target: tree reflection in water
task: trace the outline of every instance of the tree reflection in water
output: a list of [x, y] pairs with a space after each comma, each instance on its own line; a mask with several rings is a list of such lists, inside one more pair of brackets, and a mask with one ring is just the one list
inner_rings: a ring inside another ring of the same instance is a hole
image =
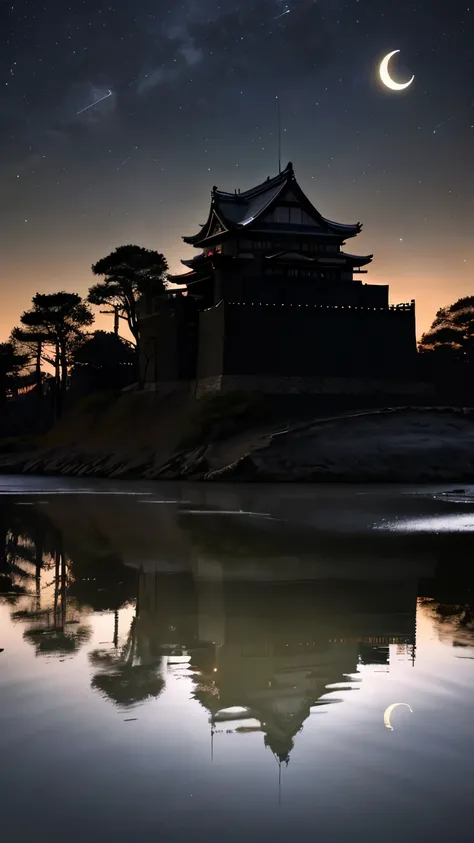
[[[417, 594], [434, 594], [425, 611], [432, 612], [440, 637], [460, 648], [473, 641], [472, 619], [461, 600], [465, 587], [459, 589], [459, 598], [447, 596], [445, 582], [435, 596], [436, 578], [442, 573], [434, 556], [432, 577], [422, 589], [413, 572], [398, 578], [397, 542], [390, 544], [395, 579], [372, 578], [370, 560], [384, 558], [385, 545], [347, 543], [344, 537], [328, 535], [314, 544], [314, 536], [268, 521], [221, 518], [210, 513], [198, 518], [178, 509], [161, 510], [150, 519], [150, 509], [134, 502], [96, 501], [85, 496], [80, 500], [61, 499], [45, 507], [12, 507], [9, 517], [0, 521], [1, 561], [5, 589], [16, 603], [12, 608], [13, 620], [28, 624], [24, 636], [38, 655], [75, 655], [90, 639], [90, 626], [85, 619], [93, 612], [113, 612], [113, 639], [103, 650], [100, 643], [89, 654], [92, 689], [113, 705], [124, 710], [161, 696], [167, 676], [166, 657], [172, 655], [188, 665], [182, 672], [190, 682], [190, 696], [208, 711], [211, 734], [259, 730], [280, 765], [288, 762], [295, 740], [311, 713], [342, 700], [349, 690], [356, 691], [366, 669], [389, 672], [391, 658], [415, 660], [415, 618]], [[360, 576], [353, 581], [343, 577], [303, 579], [321, 559], [330, 559], [335, 571], [348, 571], [347, 557]], [[119, 635], [119, 610], [130, 605], [134, 616], [125, 639]], [[234, 718], [238, 708], [249, 713], [249, 721]], [[270, 568], [274, 575], [263, 583], [258, 577]]]
[[432, 619], [438, 636], [441, 641], [454, 647], [472, 647], [474, 643], [474, 609], [471, 603], [459, 602], [440, 602], [431, 598], [426, 598], [421, 601], [426, 611]]
[[[32, 624], [24, 632], [24, 639], [34, 646], [37, 656], [46, 655], [66, 656], [77, 652], [91, 637], [91, 626], [81, 622], [81, 613], [68, 595], [68, 586], [70, 578], [70, 565], [65, 555], [56, 549], [53, 557], [43, 554], [43, 545], [37, 540], [34, 544], [35, 592], [25, 591], [19, 608], [12, 613], [13, 620]], [[31, 536], [22, 536], [22, 552], [23, 558], [32, 547]], [[42, 585], [41, 574], [43, 570], [49, 571], [54, 570], [53, 579]]]
[[28, 592], [27, 587], [32, 578], [32, 573], [23, 563], [33, 564], [34, 560], [30, 547], [21, 545], [18, 525], [12, 513], [12, 508], [7, 506], [0, 509], [0, 594], [8, 602], [14, 606], [20, 596]]
[[36, 655], [45, 655], [49, 654], [66, 655], [73, 653], [90, 640], [91, 634], [90, 626], [80, 625], [75, 628], [73, 632], [60, 627], [50, 626], [47, 621], [45, 627], [36, 627], [26, 630], [24, 634], [24, 638], [35, 647]]
[[129, 633], [123, 648], [111, 650], [94, 650], [89, 655], [90, 664], [100, 671], [93, 676], [91, 686], [119, 707], [129, 707], [151, 698], [159, 696], [165, 685], [165, 681], [160, 670], [160, 665], [153, 661], [148, 663], [143, 661], [137, 650], [137, 617], [132, 620]]
[[23, 638], [34, 647], [37, 656], [73, 656], [91, 639], [92, 627], [83, 619], [92, 612], [114, 612], [113, 650], [93, 650], [89, 656], [90, 663], [97, 671], [92, 680], [92, 687], [118, 706], [130, 706], [160, 694], [164, 686], [164, 679], [160, 671], [161, 655], [151, 657], [144, 647], [138, 653], [137, 638], [137, 620], [133, 619], [125, 645], [119, 649], [118, 613], [121, 608], [136, 601], [137, 591], [137, 571], [125, 565], [118, 555], [111, 552], [107, 542], [97, 531], [93, 542], [71, 547], [73, 558], [64, 551], [69, 539], [34, 506], [20, 510], [12, 505], [1, 520], [0, 588], [13, 605], [12, 620], [28, 624]]

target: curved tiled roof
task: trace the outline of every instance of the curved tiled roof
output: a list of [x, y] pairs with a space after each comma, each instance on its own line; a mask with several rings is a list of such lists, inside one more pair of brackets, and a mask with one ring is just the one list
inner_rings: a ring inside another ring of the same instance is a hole
[[267, 180], [248, 190], [238, 193], [231, 193], [219, 190], [215, 185], [211, 193], [211, 203], [208, 219], [197, 234], [189, 237], [182, 237], [185, 242], [194, 245], [199, 245], [206, 241], [213, 233], [213, 229], [216, 223], [226, 231], [249, 227], [263, 216], [266, 211], [289, 186], [308, 212], [326, 233], [338, 235], [342, 238], [355, 236], [361, 229], [361, 223], [349, 224], [337, 223], [323, 217], [310, 202], [297, 183], [291, 161], [286, 168], [276, 176]]

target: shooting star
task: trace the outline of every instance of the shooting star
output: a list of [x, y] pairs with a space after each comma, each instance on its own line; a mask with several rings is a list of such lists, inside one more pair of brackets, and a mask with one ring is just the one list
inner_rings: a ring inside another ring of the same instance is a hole
[[469, 110], [474, 107], [474, 103], [471, 104], [462, 109], [443, 121], [442, 121], [435, 126], [433, 130], [433, 134], [436, 134], [438, 129], [450, 122], [464, 112]]
[[93, 102], [77, 112], [77, 115], [79, 115], [87, 110], [91, 108], [112, 95], [112, 91], [110, 89], [107, 94]]
[[284, 11], [275, 17], [274, 20], [277, 20], [282, 17], [290, 13], [292, 10], [287, 7], [286, 7], [285, 11]]
[[129, 156], [125, 159], [118, 165], [117, 170], [119, 170], [124, 166], [125, 166], [128, 161], [131, 160], [131, 156]]

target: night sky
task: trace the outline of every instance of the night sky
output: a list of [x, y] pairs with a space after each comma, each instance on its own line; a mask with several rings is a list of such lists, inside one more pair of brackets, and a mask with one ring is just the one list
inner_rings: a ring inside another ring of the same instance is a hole
[[[340, 222], [363, 222], [363, 233], [350, 244], [350, 252], [375, 254], [367, 280], [390, 284], [392, 303], [416, 298], [418, 335], [429, 326], [437, 308], [473, 291], [474, 103], [474, 0], [165, 0], [42, 0], [2, 0], [0, 7], [0, 215], [1, 288], [0, 341], [6, 338], [35, 293], [65, 289], [85, 294], [93, 279], [89, 266], [120, 244], [133, 243], [164, 252], [173, 271], [181, 270], [180, 260], [194, 253], [181, 242], [181, 234], [193, 234], [206, 219], [212, 184], [226, 190], [245, 189], [278, 172], [277, 101], [280, 97], [282, 120], [282, 166], [291, 160], [301, 187], [323, 215]], [[400, 49], [390, 65], [393, 77], [401, 81], [416, 78], [406, 91], [392, 92], [378, 82], [378, 65], [385, 52]], [[113, 328], [108, 319], [100, 316], [96, 326]]]

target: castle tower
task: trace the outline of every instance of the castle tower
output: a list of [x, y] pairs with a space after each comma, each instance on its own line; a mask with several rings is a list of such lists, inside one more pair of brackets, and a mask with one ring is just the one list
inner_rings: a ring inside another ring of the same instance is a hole
[[363, 285], [361, 281], [354, 281], [354, 276], [367, 273], [362, 267], [372, 262], [372, 255], [359, 256], [342, 251], [345, 241], [361, 232], [362, 224], [341, 224], [326, 219], [314, 208], [297, 183], [291, 162], [280, 174], [247, 191], [228, 193], [213, 187], [207, 221], [197, 234], [183, 238], [184, 242], [201, 251], [193, 259], [181, 261], [190, 271], [169, 278], [173, 283], [185, 285], [188, 294], [200, 301], [202, 309], [217, 305], [221, 302], [316, 304], [356, 304], [370, 306], [388, 305], [388, 286]]
[[[197, 395], [230, 388], [271, 393], [356, 394], [395, 394], [406, 396], [420, 387], [411, 383], [416, 357], [414, 302], [395, 306], [389, 304], [389, 286], [362, 282], [373, 255], [355, 255], [345, 244], [359, 235], [361, 223], [344, 224], [327, 219], [314, 207], [297, 182], [291, 162], [281, 173], [246, 191], [230, 193], [213, 187], [207, 221], [196, 234], [182, 238], [199, 252], [192, 258], [181, 261], [188, 271], [169, 278], [181, 288], [172, 307], [174, 318], [154, 331], [167, 339], [168, 347], [156, 351], [170, 379], [170, 362], [185, 356], [186, 365], [171, 366], [177, 380], [192, 369], [190, 349], [195, 349], [194, 375]], [[149, 334], [153, 323], [143, 324]], [[186, 318], [181, 302], [186, 301]]]

